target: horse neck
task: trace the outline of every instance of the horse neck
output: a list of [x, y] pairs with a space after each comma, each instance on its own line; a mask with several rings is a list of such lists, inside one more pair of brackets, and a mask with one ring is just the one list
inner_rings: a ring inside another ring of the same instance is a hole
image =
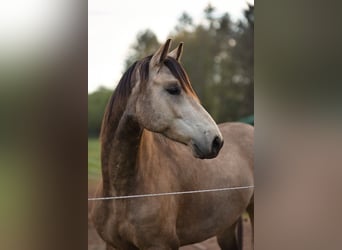
[[116, 194], [122, 194], [127, 191], [126, 189], [130, 187], [130, 183], [135, 175], [137, 157], [142, 134], [142, 129], [137, 121], [136, 121], [130, 116], [124, 113], [121, 118], [114, 134], [111, 134], [108, 129], [108, 134], [104, 133], [101, 137], [105, 140], [102, 144], [102, 166], [103, 188], [104, 195], [110, 195], [114, 190]]

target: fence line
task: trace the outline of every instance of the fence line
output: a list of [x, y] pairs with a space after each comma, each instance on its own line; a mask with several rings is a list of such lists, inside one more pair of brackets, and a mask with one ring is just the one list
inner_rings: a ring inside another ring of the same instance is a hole
[[163, 196], [174, 195], [193, 194], [198, 193], [215, 192], [233, 190], [247, 189], [251, 188], [255, 188], [255, 186], [242, 186], [238, 187], [227, 187], [223, 188], [207, 189], [202, 190], [184, 191], [176, 192], [156, 193], [148, 194], [134, 195], [120, 196], [102, 197], [88, 198], [88, 201], [110, 200], [128, 199], [139, 198], [152, 197]]

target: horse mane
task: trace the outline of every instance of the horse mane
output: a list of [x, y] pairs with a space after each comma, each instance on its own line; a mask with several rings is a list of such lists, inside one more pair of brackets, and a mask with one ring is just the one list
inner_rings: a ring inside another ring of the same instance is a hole
[[148, 73], [149, 69], [148, 67], [150, 58], [146, 56], [143, 60], [134, 62], [127, 70], [123, 75], [120, 80], [108, 103], [103, 117], [100, 136], [102, 142], [106, 140], [106, 138], [112, 138], [114, 137], [109, 135], [114, 135], [117, 127], [124, 111], [126, 107], [128, 99], [134, 86], [135, 82], [135, 73], [138, 68], [140, 69], [140, 78], [142, 82], [146, 82], [148, 78]]
[[198, 98], [195, 92], [192, 87], [188, 76], [185, 70], [181, 64], [175, 59], [173, 57], [169, 57], [169, 56], [164, 60], [164, 64], [171, 72], [177, 79], [180, 83], [183, 90], [190, 94], [192, 94], [197, 100]]

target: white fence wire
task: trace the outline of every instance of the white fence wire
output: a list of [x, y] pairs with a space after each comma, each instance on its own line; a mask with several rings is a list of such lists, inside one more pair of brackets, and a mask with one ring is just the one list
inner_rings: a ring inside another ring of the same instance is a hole
[[164, 196], [175, 195], [192, 194], [201, 193], [212, 192], [216, 192], [232, 190], [239, 190], [244, 189], [255, 188], [255, 186], [241, 186], [239, 187], [228, 187], [222, 188], [208, 189], [200, 190], [186, 191], [174, 192], [158, 193], [144, 194], [136, 195], [118, 196], [104, 197], [100, 197], [88, 198], [88, 201], [92, 201], [109, 200], [130, 199], [139, 198], [153, 197]]

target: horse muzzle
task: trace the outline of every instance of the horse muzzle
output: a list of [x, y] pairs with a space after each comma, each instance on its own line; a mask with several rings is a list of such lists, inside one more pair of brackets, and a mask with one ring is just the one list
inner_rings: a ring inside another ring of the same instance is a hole
[[219, 136], [215, 136], [211, 141], [212, 142], [203, 144], [203, 143], [192, 141], [191, 146], [194, 157], [202, 159], [211, 159], [217, 157], [217, 156], [221, 149], [224, 143], [224, 142], [223, 138]]

